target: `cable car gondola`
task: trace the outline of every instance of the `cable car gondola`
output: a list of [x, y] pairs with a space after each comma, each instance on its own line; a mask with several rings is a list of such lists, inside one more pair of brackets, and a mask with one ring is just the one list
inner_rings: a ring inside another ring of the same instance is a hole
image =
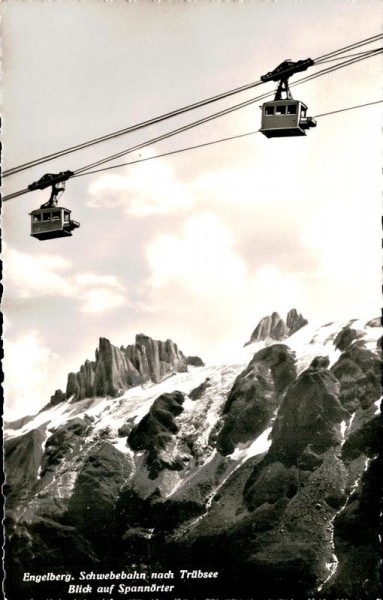
[[[52, 187], [51, 195], [48, 201], [35, 210], [30, 213], [31, 219], [31, 236], [40, 240], [44, 240], [72, 236], [72, 231], [80, 226], [78, 222], [71, 219], [71, 211], [64, 207], [57, 206], [58, 198], [59, 193], [63, 192], [65, 188], [65, 181], [74, 174], [70, 170], [57, 175], [51, 174], [44, 175], [39, 181], [28, 186], [30, 190], [41, 189], [50, 186]], [[60, 187], [57, 185], [61, 183]]]
[[286, 100], [282, 100], [272, 101], [264, 103], [262, 107], [262, 119], [260, 132], [269, 138], [275, 137], [304, 136], [309, 128], [316, 126], [316, 121], [311, 117], [307, 117], [307, 107], [303, 102], [291, 99]]
[[72, 236], [72, 231], [80, 226], [79, 223], [71, 219], [71, 211], [63, 207], [56, 206], [37, 209], [31, 212], [31, 236], [40, 240], [44, 240], [62, 237]]
[[[316, 126], [316, 122], [314, 118], [307, 116], [307, 106], [301, 101], [293, 99], [289, 87], [288, 80], [291, 75], [296, 72], [303, 71], [314, 63], [311, 59], [295, 62], [287, 60], [282, 63], [273, 71], [261, 77], [261, 81], [280, 81], [273, 101], [265, 102], [262, 106], [262, 119], [260, 132], [269, 138], [280, 137], [305, 136], [308, 129]], [[285, 94], [284, 98], [281, 96]]]

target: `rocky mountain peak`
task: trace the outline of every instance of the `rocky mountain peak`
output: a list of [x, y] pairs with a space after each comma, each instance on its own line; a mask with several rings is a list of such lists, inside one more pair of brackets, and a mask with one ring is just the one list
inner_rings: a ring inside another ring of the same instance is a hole
[[285, 340], [286, 339], [304, 326], [308, 324], [308, 321], [294, 308], [287, 313], [286, 321], [276, 312], [262, 318], [259, 322], [252, 334], [250, 340], [245, 345], [255, 342], [263, 341], [269, 339], [279, 341]]
[[98, 396], [108, 396], [114, 398], [120, 396], [129, 388], [149, 382], [158, 383], [174, 373], [187, 372], [188, 364], [202, 366], [204, 362], [198, 357], [185, 357], [172, 340], [161, 341], [153, 339], [149, 336], [141, 333], [136, 335], [134, 344], [126, 346], [116, 347], [106, 338], [100, 337], [94, 361], [86, 360], [77, 373], [73, 372], [68, 374], [66, 389], [65, 393], [59, 389], [53, 395], [48, 406], [55, 405], [65, 400], [70, 399], [75, 402], [83, 399]]

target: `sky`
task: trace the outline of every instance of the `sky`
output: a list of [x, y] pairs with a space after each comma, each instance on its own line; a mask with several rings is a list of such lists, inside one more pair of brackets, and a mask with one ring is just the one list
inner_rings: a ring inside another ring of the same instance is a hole
[[[186, 355], [200, 355], [208, 364], [231, 360], [248, 339], [260, 318], [277, 310], [283, 317], [292, 306], [313, 322], [377, 316], [380, 305], [380, 251], [382, 103], [376, 105], [317, 118], [318, 125], [302, 138], [268, 139], [260, 133], [183, 153], [70, 179], [60, 202], [81, 225], [70, 238], [42, 242], [30, 237], [30, 212], [49, 199], [49, 190], [35, 191], [3, 204], [3, 212], [5, 420], [32, 414], [44, 406], [57, 388], [65, 389], [67, 372], [77, 371], [86, 359], [93, 360], [99, 337], [106, 337], [117, 346], [134, 343], [136, 333], [144, 333], [156, 339], [172, 339]], [[284, 61], [317, 57], [382, 32], [382, 2], [371, 0], [322, 0], [151, 2], [49, 0], [6, 0], [1, 4], [3, 68], [2, 95], [4, 170], [255, 81]], [[274, 90], [273, 82], [169, 120], [41, 165], [3, 179], [3, 194], [22, 190], [45, 174], [76, 169], [237, 103]], [[292, 88], [294, 98], [306, 102], [311, 116], [382, 99], [380, 55]], [[151, 157], [182, 148], [259, 130], [262, 101], [126, 156], [113, 164]]]

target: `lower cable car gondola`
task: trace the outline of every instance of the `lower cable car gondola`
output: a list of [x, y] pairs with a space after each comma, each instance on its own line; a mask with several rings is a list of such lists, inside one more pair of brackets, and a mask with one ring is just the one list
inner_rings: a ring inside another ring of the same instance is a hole
[[79, 223], [71, 219], [71, 211], [63, 207], [53, 206], [55, 207], [42, 207], [31, 212], [31, 236], [41, 240], [45, 240], [63, 237], [72, 236], [72, 231], [80, 226]]
[[[30, 213], [31, 219], [31, 236], [40, 240], [44, 240], [72, 236], [72, 231], [80, 226], [78, 222], [71, 219], [71, 210], [57, 205], [59, 193], [63, 192], [65, 188], [65, 181], [74, 174], [70, 170], [57, 175], [49, 174], [43, 176], [39, 181], [28, 186], [30, 190], [41, 189], [50, 186], [52, 187], [50, 199], [38, 209], [35, 210]], [[58, 183], [62, 184], [58, 188]]]
[[[307, 107], [303, 102], [293, 99], [289, 88], [288, 79], [293, 73], [305, 70], [314, 63], [311, 59], [295, 62], [288, 60], [283, 62], [273, 71], [261, 77], [261, 81], [280, 81], [273, 101], [265, 102], [262, 106], [262, 116], [260, 132], [269, 138], [280, 137], [305, 136], [307, 130], [317, 125], [316, 120], [307, 116]], [[282, 97], [284, 92], [285, 98]]]

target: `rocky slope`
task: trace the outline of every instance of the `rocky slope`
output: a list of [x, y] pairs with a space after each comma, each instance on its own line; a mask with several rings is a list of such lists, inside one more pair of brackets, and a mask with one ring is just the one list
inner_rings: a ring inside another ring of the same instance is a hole
[[[69, 583], [46, 580], [43, 584], [25, 580], [25, 573], [72, 574], [74, 584], [79, 583], [79, 572], [144, 574], [151, 585], [152, 572], [167, 574], [174, 589], [150, 594], [132, 590], [127, 597], [142, 598], [308, 598], [378, 599], [382, 592], [379, 576], [380, 540], [378, 533], [382, 465], [379, 454], [381, 381], [380, 329], [378, 320], [328, 324], [315, 330], [309, 324], [275, 343], [270, 334], [239, 351], [237, 364], [214, 366], [190, 366], [174, 344], [149, 341], [138, 335], [135, 346], [118, 349], [101, 339], [95, 363], [86, 363], [77, 375], [68, 377], [68, 388], [34, 418], [11, 425], [6, 433], [6, 590], [8, 600], [67, 597]], [[76, 598], [120, 598], [117, 586], [103, 595], [91, 579], [92, 595], [77, 589]], [[286, 320], [286, 327], [294, 329], [295, 317]], [[182, 569], [197, 574], [180, 577]], [[197, 572], [211, 573], [211, 577], [199, 578]]]

